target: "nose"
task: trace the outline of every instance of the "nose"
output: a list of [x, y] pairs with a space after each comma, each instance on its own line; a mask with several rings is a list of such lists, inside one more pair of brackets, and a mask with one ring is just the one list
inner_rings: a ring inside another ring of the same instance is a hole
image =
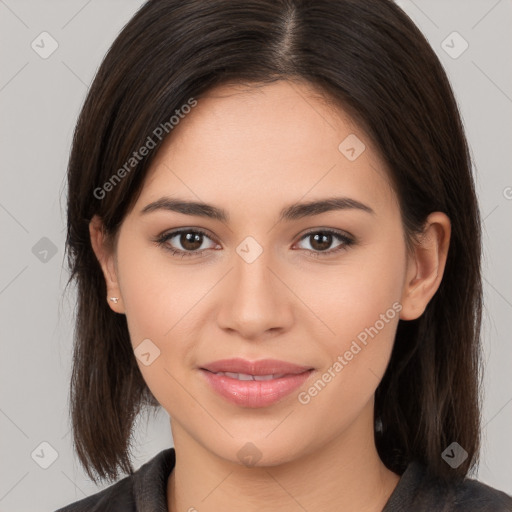
[[289, 329], [293, 322], [293, 295], [285, 284], [286, 280], [270, 250], [264, 250], [254, 259], [246, 256], [254, 247], [249, 246], [249, 251], [244, 253], [241, 247], [234, 255], [232, 269], [226, 277], [219, 291], [219, 309], [217, 317], [218, 324], [221, 329], [236, 332], [245, 339], [260, 339], [272, 334]]

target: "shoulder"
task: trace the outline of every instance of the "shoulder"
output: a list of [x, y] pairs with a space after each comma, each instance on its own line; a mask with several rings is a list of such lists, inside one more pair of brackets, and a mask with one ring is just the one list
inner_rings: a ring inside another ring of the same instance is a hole
[[465, 479], [463, 482], [453, 488], [454, 510], [458, 511], [493, 512], [512, 512], [512, 497], [504, 492], [489, 486], [481, 482], [471, 479]]
[[57, 510], [56, 512], [96, 512], [109, 510], [116, 511], [136, 511], [133, 493], [133, 475], [131, 475], [92, 495], [70, 504]]
[[175, 464], [175, 453], [174, 448], [168, 448], [160, 452], [130, 475], [92, 495], [70, 504], [54, 512], [134, 512], [140, 509], [142, 503], [151, 505], [154, 511], [166, 510], [166, 491], [167, 479]]
[[457, 482], [449, 482], [430, 476], [424, 466], [418, 462], [411, 462], [407, 468], [390, 498], [383, 512], [407, 512], [411, 510], [418, 512], [430, 512], [434, 510], [438, 512], [512, 512], [512, 497], [504, 492], [473, 479], [467, 478]]

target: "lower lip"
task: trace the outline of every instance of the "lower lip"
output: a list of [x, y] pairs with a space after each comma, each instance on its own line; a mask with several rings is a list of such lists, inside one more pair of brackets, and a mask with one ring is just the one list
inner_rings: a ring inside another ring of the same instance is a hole
[[309, 370], [300, 374], [289, 375], [279, 378], [263, 381], [244, 381], [216, 374], [206, 370], [201, 369], [201, 372], [205, 377], [212, 388], [218, 393], [232, 403], [241, 406], [253, 408], [265, 407], [273, 404], [292, 392], [303, 384], [309, 377], [314, 370]]

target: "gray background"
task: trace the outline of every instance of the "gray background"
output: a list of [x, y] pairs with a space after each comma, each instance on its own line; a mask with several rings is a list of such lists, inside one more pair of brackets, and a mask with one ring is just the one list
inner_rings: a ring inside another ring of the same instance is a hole
[[[67, 403], [71, 363], [74, 294], [63, 297], [63, 289], [68, 275], [63, 264], [65, 233], [65, 173], [74, 125], [88, 87], [109, 45], [141, 4], [140, 0], [66, 0], [56, 1], [0, 0], [0, 45], [1, 51], [0, 106], [1, 181], [0, 196], [1, 255], [0, 278], [1, 346], [0, 371], [0, 511], [52, 510], [100, 490], [86, 478], [72, 451]], [[447, 70], [459, 102], [476, 167], [476, 179], [484, 226], [485, 315], [484, 320], [485, 399], [483, 410], [483, 447], [478, 479], [512, 494], [512, 374], [511, 370], [512, 290], [510, 219], [512, 211], [512, 175], [510, 171], [512, 134], [511, 0], [464, 0], [402, 0], [398, 2], [426, 35]], [[167, 413], [161, 408], [155, 420], [139, 417], [133, 463], [136, 468], [172, 442]], [[39, 44], [38, 52], [52, 48], [50, 38], [39, 35], [46, 30], [59, 44], [55, 52], [44, 60], [30, 45]], [[459, 56], [465, 42], [452, 32], [457, 31], [470, 46]]]

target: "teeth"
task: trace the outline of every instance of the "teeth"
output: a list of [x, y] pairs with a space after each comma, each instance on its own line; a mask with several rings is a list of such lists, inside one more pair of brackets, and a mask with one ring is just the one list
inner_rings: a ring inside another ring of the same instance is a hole
[[269, 380], [281, 377], [283, 376], [283, 374], [279, 375], [277, 374], [275, 375], [269, 375], [253, 376], [254, 380], [258, 381], [262, 381]]
[[252, 375], [246, 374], [241, 374], [243, 373], [237, 374], [238, 373], [225, 372], [226, 376], [240, 380], [254, 380]]
[[236, 379], [245, 381], [252, 380], [261, 381], [270, 380], [283, 377], [287, 374], [279, 374], [263, 375], [255, 376], [247, 374], [240, 373], [224, 372], [216, 372], [217, 375], [225, 376]]

